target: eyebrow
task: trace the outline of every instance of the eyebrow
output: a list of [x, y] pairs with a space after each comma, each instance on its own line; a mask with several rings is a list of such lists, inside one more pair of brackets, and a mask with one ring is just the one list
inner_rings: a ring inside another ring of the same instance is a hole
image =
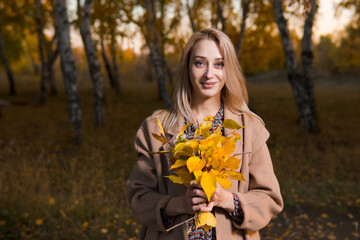
[[[206, 61], [207, 58], [203, 56], [194, 56], [193, 60], [194, 59], [198, 58], [205, 59]], [[224, 60], [224, 58], [215, 58], [215, 60]]]

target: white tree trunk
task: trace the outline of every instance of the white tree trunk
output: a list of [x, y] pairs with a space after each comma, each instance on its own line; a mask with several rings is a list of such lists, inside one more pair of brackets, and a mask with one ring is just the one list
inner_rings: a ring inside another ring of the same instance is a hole
[[287, 23], [283, 15], [283, 9], [281, 0], [274, 0], [274, 11], [276, 20], [279, 30], [286, 59], [286, 67], [288, 75], [288, 78], [292, 88], [299, 114], [300, 121], [302, 126], [306, 131], [311, 132], [318, 132], [319, 130], [316, 120], [313, 115], [311, 110], [309, 97], [306, 90], [302, 76], [299, 71], [294, 50], [291, 42], [290, 35], [288, 30]]
[[[104, 124], [103, 98], [103, 93], [102, 89], [101, 76], [100, 65], [95, 47], [91, 36], [90, 23], [90, 8], [93, 0], [85, 0], [85, 2], [81, 12], [80, 12], [81, 16], [80, 29], [81, 36], [84, 44], [90, 73], [93, 84], [94, 104], [94, 108], [95, 126], [103, 126]], [[80, 4], [78, 0], [78, 7], [80, 11], [80, 5]]]
[[159, 94], [164, 104], [165, 108], [169, 108], [171, 106], [171, 102], [169, 94], [167, 89], [165, 80], [165, 76], [162, 65], [163, 61], [161, 55], [161, 42], [159, 30], [156, 27], [156, 14], [153, 0], [145, 0], [146, 14], [147, 33], [144, 33], [147, 44], [150, 50], [150, 54], [153, 65], [155, 70], [155, 74], [157, 81]]
[[76, 143], [80, 143], [81, 139], [82, 131], [81, 120], [82, 116], [80, 104], [80, 101], [77, 84], [77, 79], [76, 68], [71, 47], [70, 42], [70, 25], [68, 19], [67, 9], [65, 0], [54, 0], [55, 8], [55, 23], [56, 33], [58, 37], [58, 47], [60, 55], [62, 73], [65, 84], [65, 90], [66, 88], [70, 125], [72, 126], [74, 133], [74, 139]]
[[309, 98], [309, 102], [311, 110], [313, 117], [317, 118], [317, 109], [316, 105], [314, 89], [313, 68], [312, 69], [313, 63], [313, 51], [312, 34], [312, 30], [315, 14], [317, 12], [318, 6], [314, 0], [310, 0], [311, 8], [309, 15], [305, 20], [303, 37], [301, 44], [302, 48], [301, 53], [302, 69], [302, 73], [304, 85], [306, 91]]

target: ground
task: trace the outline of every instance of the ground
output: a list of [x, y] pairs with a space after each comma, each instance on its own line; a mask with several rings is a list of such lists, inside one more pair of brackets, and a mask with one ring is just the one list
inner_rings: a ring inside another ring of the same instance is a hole
[[[92, 83], [84, 73], [79, 78], [81, 102], [83, 113], [83, 142], [77, 146], [72, 143], [68, 120], [66, 100], [60, 75], [58, 81], [60, 92], [58, 96], [49, 96], [45, 105], [34, 105], [33, 100], [39, 89], [38, 77], [27, 75], [17, 76], [18, 96], [8, 96], [6, 83], [0, 83], [0, 99], [12, 101], [11, 105], [0, 107], [0, 239], [137, 239], [140, 226], [131, 214], [126, 199], [124, 184], [136, 161], [132, 143], [136, 131], [144, 118], [162, 106], [156, 94], [156, 83], [144, 81], [133, 76], [122, 76], [123, 95], [117, 96], [105, 83], [105, 128], [94, 127]], [[319, 113], [318, 120], [321, 130], [319, 134], [308, 134], [301, 129], [290, 87], [283, 72], [273, 72], [248, 78], [248, 85], [251, 109], [263, 118], [271, 135], [268, 144], [272, 157], [275, 171], [280, 183], [285, 203], [284, 211], [274, 218], [266, 228], [261, 231], [263, 239], [359, 239], [360, 207], [360, 147], [357, 142], [360, 135], [358, 124], [360, 113], [357, 109], [360, 99], [360, 79], [335, 76], [317, 76], [315, 90]]]

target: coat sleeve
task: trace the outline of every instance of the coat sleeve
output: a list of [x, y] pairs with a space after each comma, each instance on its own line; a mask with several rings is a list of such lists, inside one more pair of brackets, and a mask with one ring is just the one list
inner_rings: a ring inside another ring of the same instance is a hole
[[155, 231], [165, 231], [165, 227], [161, 217], [160, 209], [164, 208], [172, 197], [169, 195], [160, 193], [159, 189], [161, 184], [158, 179], [160, 163], [156, 164], [154, 161], [154, 156], [149, 154], [149, 151], [159, 150], [157, 149], [152, 149], [148, 127], [149, 121], [145, 121], [138, 131], [135, 140], [135, 147], [138, 157], [137, 162], [126, 184], [127, 198], [134, 215], [141, 224]]
[[252, 231], [256, 231], [264, 227], [268, 224], [272, 217], [281, 211], [283, 207], [283, 201], [281, 195], [279, 184], [275, 175], [269, 151], [266, 142], [269, 136], [268, 132], [262, 124], [256, 126], [254, 137], [251, 144], [252, 146], [252, 153], [249, 162], [249, 188], [247, 192], [243, 193], [237, 193], [238, 195], [243, 212], [243, 217], [242, 221], [233, 221], [233, 224], [238, 228]]

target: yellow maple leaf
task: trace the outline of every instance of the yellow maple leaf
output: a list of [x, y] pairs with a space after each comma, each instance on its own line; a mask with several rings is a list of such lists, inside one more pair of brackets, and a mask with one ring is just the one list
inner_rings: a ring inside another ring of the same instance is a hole
[[180, 132], [178, 133], [183, 134], [186, 129], [191, 125], [194, 123], [189, 123], [185, 125], [184, 125], [180, 131]]
[[159, 119], [160, 118], [157, 118], [158, 122], [158, 125], [160, 129], [160, 131], [163, 136], [164, 138], [165, 136], [164, 129], [163, 128]]
[[211, 165], [213, 169], [218, 169], [219, 165], [220, 165], [220, 161], [216, 158], [211, 158]]
[[213, 121], [213, 115], [210, 115], [205, 118], [204, 117], [204, 121]]
[[185, 166], [186, 164], [186, 160], [183, 160], [179, 159], [181, 160], [176, 160], [176, 162], [169, 168], [172, 169], [173, 169]]
[[234, 152], [235, 148], [235, 143], [233, 138], [231, 138], [226, 142], [224, 143], [226, 144], [224, 144], [222, 149], [223, 153], [224, 156], [228, 156]]
[[199, 135], [199, 130], [198, 127], [195, 131], [194, 136], [194, 138], [197, 138]]
[[172, 182], [180, 184], [184, 184], [185, 182], [181, 177], [173, 175], [169, 175], [171, 176], [164, 176], [168, 178], [172, 181]]
[[208, 137], [207, 136], [206, 141], [212, 140], [214, 143], [214, 145], [217, 145], [221, 138], [221, 130], [220, 133], [217, 133], [215, 132]]
[[215, 227], [216, 225], [216, 220], [214, 216], [211, 212], [201, 212], [201, 210], [198, 214], [198, 216], [195, 220], [196, 228], [202, 226], [207, 233], [211, 227]]
[[200, 158], [196, 156], [192, 156], [187, 160], [186, 164], [189, 171], [191, 174], [194, 171], [200, 170], [205, 166], [206, 162], [204, 159], [200, 159]]
[[209, 131], [212, 126], [212, 122], [207, 121], [202, 123], [201, 123], [199, 127], [200, 129], [200, 134], [205, 138], [206, 138], [210, 135]]
[[231, 119], [225, 119], [223, 123], [223, 127], [226, 128], [231, 129], [235, 129], [237, 130], [244, 127], [242, 126], [241, 126], [235, 121]]
[[235, 136], [235, 141], [237, 141], [241, 139], [241, 135], [238, 133], [233, 132], [232, 134]]
[[223, 144], [229, 140], [230, 138], [231, 137], [221, 136], [221, 144]]
[[225, 171], [223, 172], [223, 176], [228, 177], [232, 179], [242, 181], [246, 181], [242, 174], [239, 172], [234, 171], [230, 170]]
[[184, 183], [183, 184], [187, 187], [192, 179], [192, 177], [186, 168], [180, 168], [176, 170], [175, 173], [182, 179]]
[[197, 170], [193, 172], [194, 175], [197, 182], [198, 183], [200, 183], [201, 177], [203, 173], [201, 170]]
[[216, 177], [211, 173], [204, 171], [206, 172], [203, 172], [200, 183], [206, 195], [209, 202], [210, 202], [211, 197], [215, 191], [216, 189]]
[[220, 176], [218, 177], [216, 177], [217, 182], [223, 187], [226, 189], [229, 189], [232, 185], [230, 181], [230, 179], [229, 181], [226, 177]]
[[152, 133], [152, 136], [159, 141], [163, 143], [167, 143], [168, 141], [163, 137], [154, 133]]
[[199, 150], [201, 151], [205, 151], [209, 149], [215, 145], [215, 143], [213, 139], [205, 139], [207, 140], [203, 139], [205, 140], [201, 140], [199, 146]]
[[199, 141], [197, 139], [189, 141], [189, 143], [191, 147], [194, 151], [198, 151], [199, 147]]
[[225, 166], [230, 169], [232, 170], [236, 170], [239, 167], [240, 163], [240, 159], [234, 157], [230, 157], [226, 160], [226, 164]]
[[188, 157], [193, 155], [194, 150], [192, 148], [190, 143], [188, 142], [184, 143], [178, 143], [175, 147], [173, 151], [174, 155], [174, 157], [178, 158], [183, 157]]

